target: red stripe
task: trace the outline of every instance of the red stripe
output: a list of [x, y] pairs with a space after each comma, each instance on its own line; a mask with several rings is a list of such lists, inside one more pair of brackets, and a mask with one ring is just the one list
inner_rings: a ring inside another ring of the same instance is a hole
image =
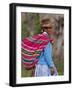
[[30, 69], [36, 65], [32, 64], [34, 65], [28, 65], [28, 66], [23, 64], [23, 67], [29, 69]]
[[26, 40], [25, 38], [22, 42], [27, 45], [33, 47], [35, 46], [36, 47], [40, 45], [40, 43], [30, 41], [27, 37]]
[[42, 48], [46, 46], [44, 45], [47, 45], [49, 41], [53, 41], [53, 39], [49, 39], [47, 35], [43, 34], [38, 34], [31, 37], [38, 40], [40, 39], [45, 40], [49, 40], [46, 42], [43, 41], [42, 43], [33, 42], [29, 40], [31, 39], [27, 38], [24, 38], [22, 41], [22, 45], [21, 43], [22, 48], [26, 49], [25, 48], [28, 50], [32, 50], [31, 51], [40, 49], [44, 49]]
[[22, 57], [28, 59], [32, 60], [33, 59], [37, 57], [38, 55], [35, 56], [31, 55], [33, 56], [26, 55], [22, 53]]
[[21, 44], [22, 48], [26, 49], [25, 48], [29, 50], [33, 50], [31, 51], [36, 50], [38, 49], [34, 47], [35, 48], [30, 48], [30, 47], [26, 45], [27, 46], [23, 45], [23, 43]]
[[43, 34], [39, 34], [32, 36], [32, 38], [37, 39], [48, 40], [49, 39], [47, 35]]
[[28, 50], [32, 50], [30, 51], [36, 50], [43, 49], [43, 47], [44, 47], [49, 43], [47, 42], [43, 42], [45, 43], [41, 43], [39, 46], [35, 45], [32, 47], [32, 49], [28, 46], [26, 44], [26, 46], [22, 44], [22, 48], [25, 49], [26, 48]]
[[24, 46], [26, 44], [28, 46], [35, 47], [37, 50], [40, 46], [41, 45], [42, 46], [47, 45], [48, 42], [44, 42], [40, 43], [32, 42], [27, 39], [24, 41], [23, 40]]
[[30, 56], [22, 54], [22, 57], [25, 59], [32, 60], [36, 58], [37, 56], [36, 57], [32, 56]]

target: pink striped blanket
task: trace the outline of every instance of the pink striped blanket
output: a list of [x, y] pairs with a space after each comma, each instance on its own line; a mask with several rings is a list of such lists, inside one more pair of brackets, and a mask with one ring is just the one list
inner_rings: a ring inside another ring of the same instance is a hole
[[40, 54], [43, 49], [48, 43], [48, 42], [54, 40], [52, 39], [51, 39], [48, 37], [49, 36], [43, 33], [42, 34], [38, 34], [30, 37], [24, 38], [22, 39], [21, 44], [21, 52], [22, 64], [25, 68], [29, 69], [33, 67], [37, 64], [38, 60], [37, 58]]

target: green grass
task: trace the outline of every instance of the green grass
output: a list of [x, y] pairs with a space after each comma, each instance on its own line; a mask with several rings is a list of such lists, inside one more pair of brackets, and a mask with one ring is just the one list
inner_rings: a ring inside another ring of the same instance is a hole
[[57, 60], [59, 61], [55, 61], [55, 65], [57, 69], [59, 75], [63, 75], [64, 73], [64, 60]]
[[28, 69], [28, 70], [22, 67], [21, 70], [21, 77], [32, 77], [34, 70], [34, 68], [30, 69]]

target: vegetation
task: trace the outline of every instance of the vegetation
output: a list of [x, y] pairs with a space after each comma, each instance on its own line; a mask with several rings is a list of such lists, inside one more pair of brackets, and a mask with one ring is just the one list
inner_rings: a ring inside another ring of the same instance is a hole
[[[57, 16], [53, 15], [54, 16], [57, 18], [54, 18], [54, 26], [55, 32], [53, 36], [56, 40], [55, 45], [53, 47], [53, 52], [54, 50], [53, 55], [53, 59], [59, 74], [59, 75], [63, 75], [64, 73], [64, 55], [63, 54], [64, 50], [63, 46], [64, 48], [63, 42], [64, 44], [63, 37], [64, 37], [63, 34], [64, 21], [64, 17], [60, 17], [60, 15], [55, 15]], [[21, 31], [22, 39], [29, 36], [34, 35], [41, 32], [40, 23], [40, 18], [41, 14], [37, 13], [22, 13], [21, 16], [21, 28], [22, 26]], [[22, 68], [21, 72], [22, 70], [21, 75], [23, 77], [27, 77], [31, 75], [32, 70], [27, 70], [29, 71], [25, 70], [24, 70], [23, 66]], [[27, 74], [28, 71], [28, 76]]]

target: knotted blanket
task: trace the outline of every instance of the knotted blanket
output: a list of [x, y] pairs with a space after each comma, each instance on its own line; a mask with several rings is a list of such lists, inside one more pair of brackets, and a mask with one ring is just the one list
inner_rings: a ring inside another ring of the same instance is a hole
[[47, 34], [41, 33], [43, 34], [38, 34], [30, 37], [24, 38], [22, 39], [21, 44], [21, 52], [22, 64], [25, 68], [29, 69], [33, 67], [37, 64], [38, 60], [37, 58], [40, 54], [43, 49], [43, 47], [44, 49], [46, 45], [54, 39], [50, 39]]

